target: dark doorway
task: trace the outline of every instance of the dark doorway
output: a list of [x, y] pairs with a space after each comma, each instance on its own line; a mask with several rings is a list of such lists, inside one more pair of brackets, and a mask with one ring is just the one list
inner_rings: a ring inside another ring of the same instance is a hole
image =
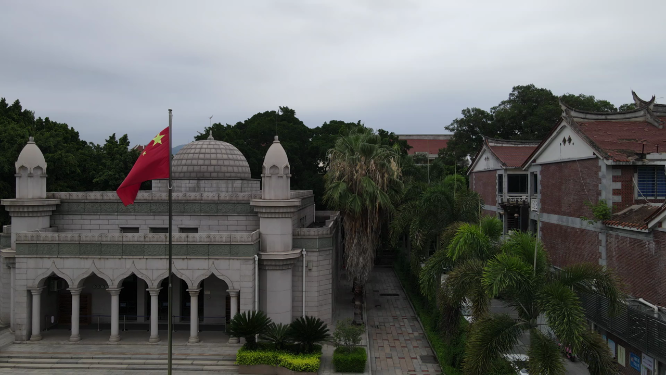
[[119, 298], [119, 313], [121, 320], [133, 321], [137, 320], [137, 276], [133, 274], [123, 280]]

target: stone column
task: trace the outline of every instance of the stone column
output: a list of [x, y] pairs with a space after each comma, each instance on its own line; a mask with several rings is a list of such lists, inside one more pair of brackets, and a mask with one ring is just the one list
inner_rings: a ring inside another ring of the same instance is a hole
[[13, 262], [8, 262], [8, 266], [10, 267], [10, 326], [12, 330], [16, 330], [15, 324], [14, 303], [15, 299], [14, 295], [15, 285], [15, 276], [16, 272], [15, 270], [16, 266], [15, 261], [11, 261]]
[[158, 301], [158, 296], [161, 288], [150, 288], [146, 290], [150, 293], [151, 303], [150, 330], [151, 334], [150, 333], [149, 343], [156, 343], [160, 341], [160, 338], [158, 332], [158, 308], [159, 310]]
[[79, 327], [80, 319], [80, 295], [83, 288], [70, 288], [68, 289], [71, 293], [71, 303], [72, 307], [71, 316], [71, 335], [69, 341], [74, 342], [80, 341]]
[[190, 337], [188, 341], [190, 343], [199, 343], [198, 330], [198, 296], [200, 292], [200, 289], [186, 289], [190, 294], [191, 299], [190, 308]]
[[120, 341], [119, 330], [119, 295], [122, 288], [108, 288], [107, 290], [111, 295], [111, 334], [109, 340], [111, 342], [116, 342]]
[[43, 287], [38, 287], [36, 288], [30, 288], [32, 295], [32, 334], [29, 341], [38, 341], [42, 339], [41, 332], [41, 294]]
[[[230, 294], [230, 319], [234, 319], [233, 318], [238, 312], [238, 304], [239, 290], [230, 290], [226, 291]], [[228, 343], [232, 344], [236, 344], [239, 343], [239, 338], [231, 336], [228, 342]]]

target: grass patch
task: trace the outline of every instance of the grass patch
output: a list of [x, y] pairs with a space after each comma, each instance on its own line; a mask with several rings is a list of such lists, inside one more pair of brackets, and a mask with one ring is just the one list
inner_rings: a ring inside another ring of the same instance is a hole
[[421, 294], [419, 288], [418, 283], [411, 275], [407, 264], [396, 262], [394, 269], [420, 319], [433, 351], [437, 357], [443, 372], [448, 375], [461, 375], [461, 365], [465, 347], [466, 331], [466, 320], [461, 324], [460, 335], [449, 343], [444, 340], [438, 329], [439, 313], [437, 307]]

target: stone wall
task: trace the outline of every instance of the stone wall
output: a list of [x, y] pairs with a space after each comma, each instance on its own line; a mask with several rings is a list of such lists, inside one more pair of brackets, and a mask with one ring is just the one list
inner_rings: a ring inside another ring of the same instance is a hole
[[[235, 193], [261, 191], [260, 180], [179, 180], [173, 179], [173, 184], [174, 192], [178, 193], [183, 192], [203, 192], [226, 193]], [[152, 192], [168, 193], [168, 180], [152, 180]]]
[[[57, 210], [51, 219], [52, 226], [57, 227], [58, 231], [63, 232], [96, 233], [121, 233], [121, 227], [138, 227], [140, 233], [150, 233], [152, 228], [168, 228], [168, 215], [136, 214], [87, 214], [59, 213]], [[259, 217], [252, 214], [222, 214], [218, 215], [174, 214], [172, 223], [174, 233], [178, 233], [180, 228], [198, 228], [199, 233], [219, 233], [231, 231], [240, 231], [244, 232], [257, 230], [259, 226]]]

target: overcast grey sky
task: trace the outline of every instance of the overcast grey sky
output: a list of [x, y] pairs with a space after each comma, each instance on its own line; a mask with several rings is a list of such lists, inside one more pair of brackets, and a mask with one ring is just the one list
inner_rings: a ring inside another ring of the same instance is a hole
[[215, 122], [234, 124], [259, 112], [289, 105], [310, 128], [329, 120], [362, 121], [368, 126], [403, 133], [440, 133], [466, 107], [489, 108], [507, 97], [513, 86], [533, 83], [559, 94], [568, 93], [594, 95], [618, 105], [631, 101], [631, 88], [643, 97], [666, 97], [666, 80], [663, 73], [666, 60], [666, 1], [466, 1], [255, 1], [16, 1], [2, 0], [0, 6], [0, 94], [12, 103], [16, 99], [39, 116], [70, 124], [85, 140], [101, 143], [110, 133], [129, 134], [132, 143], [146, 143], [167, 124], [167, 108], [174, 109], [174, 145], [187, 142], [207, 125], [210, 114]]

